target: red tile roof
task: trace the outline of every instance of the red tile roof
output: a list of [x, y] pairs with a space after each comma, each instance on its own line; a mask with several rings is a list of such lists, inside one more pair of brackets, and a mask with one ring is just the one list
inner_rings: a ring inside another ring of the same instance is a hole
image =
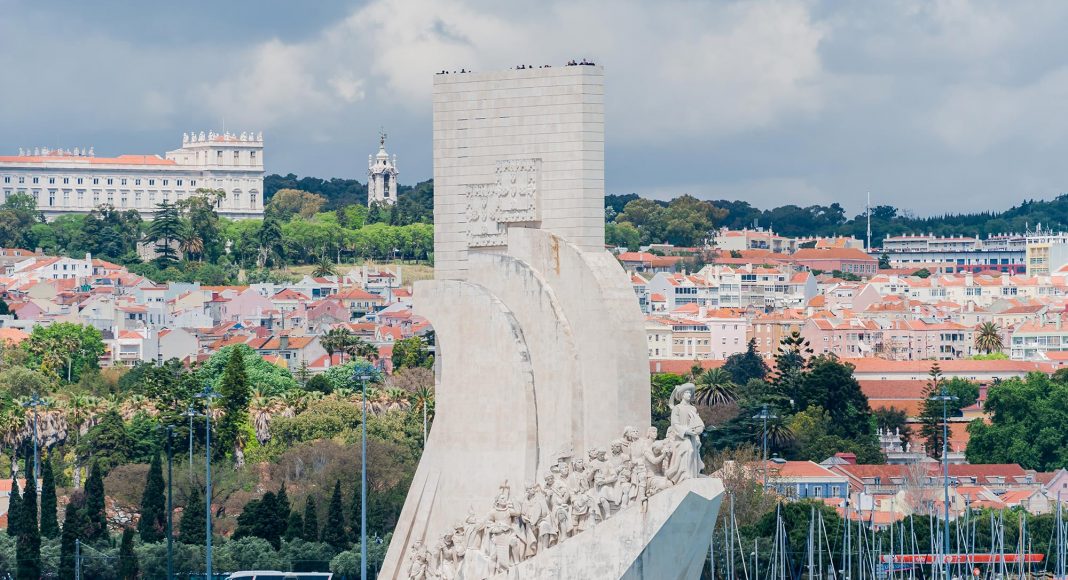
[[39, 164], [59, 162], [66, 163], [74, 163], [94, 165], [157, 165], [172, 166], [177, 164], [174, 160], [165, 159], [157, 155], [147, 155], [125, 154], [114, 157], [99, 157], [64, 155], [44, 155], [0, 156], [0, 163], [26, 163]]

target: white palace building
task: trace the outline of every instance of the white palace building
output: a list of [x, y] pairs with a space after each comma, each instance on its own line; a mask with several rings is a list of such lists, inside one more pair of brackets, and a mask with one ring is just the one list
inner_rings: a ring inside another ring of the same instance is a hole
[[17, 156], [0, 156], [0, 202], [21, 191], [34, 197], [38, 208], [48, 220], [70, 213], [88, 213], [101, 205], [110, 205], [119, 210], [136, 209], [146, 219], [152, 219], [157, 204], [164, 201], [173, 203], [192, 196], [199, 189], [223, 190], [226, 194], [218, 202], [217, 211], [220, 216], [235, 219], [263, 217], [263, 182], [264, 174], [262, 133], [201, 133], [183, 134], [181, 148], [167, 152], [165, 156], [129, 154], [112, 157], [96, 157], [92, 148], [85, 150], [20, 149]]

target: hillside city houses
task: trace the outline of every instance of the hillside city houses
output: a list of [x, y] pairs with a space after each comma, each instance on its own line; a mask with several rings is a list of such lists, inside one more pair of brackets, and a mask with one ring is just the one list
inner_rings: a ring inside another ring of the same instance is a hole
[[[716, 368], [752, 343], [759, 354], [770, 361], [783, 337], [799, 331], [816, 354], [829, 354], [849, 363], [873, 409], [895, 406], [915, 420], [921, 411], [932, 363], [938, 360], [945, 378], [960, 377], [979, 384], [980, 401], [952, 421], [948, 457], [953, 466], [953, 510], [967, 505], [1022, 506], [1037, 513], [1050, 510], [1051, 497], [1068, 492], [1068, 473], [1038, 473], [1015, 466], [968, 465], [964, 459], [968, 421], [982, 417], [986, 391], [999, 381], [1036, 371], [1050, 373], [1068, 363], [1068, 250], [1068, 236], [1046, 232], [1033, 236], [1004, 236], [989, 240], [903, 236], [888, 238], [883, 248], [867, 251], [863, 242], [850, 238], [790, 239], [763, 230], [719, 231], [714, 250], [656, 245], [633, 251], [615, 249], [644, 314], [651, 372], [689, 373], [693, 367]], [[15, 345], [28, 337], [34, 326], [70, 321], [100, 329], [107, 349], [100, 364], [129, 366], [175, 359], [194, 365], [224, 346], [244, 343], [272, 363], [307, 377], [344, 362], [344, 353], [329, 354], [320, 340], [331, 329], [344, 328], [376, 347], [381, 368], [390, 373], [393, 343], [433, 331], [428, 321], [411, 310], [411, 291], [402, 266], [353, 265], [329, 277], [304, 276], [294, 282], [223, 286], [154, 282], [107, 261], [92, 257], [47, 256], [31, 249], [0, 249], [0, 293], [13, 314], [0, 317], [0, 340]], [[786, 496], [822, 498], [840, 510], [868, 510], [871, 521], [933, 509], [941, 479], [924, 449], [904, 444], [897, 433], [880, 433], [887, 465], [858, 465], [850, 453], [839, 453], [819, 463], [770, 459], [766, 466], [726, 466], [772, 474], [770, 485]], [[1004, 346], [1001, 358], [977, 358], [976, 331], [984, 323], [995, 324]]]

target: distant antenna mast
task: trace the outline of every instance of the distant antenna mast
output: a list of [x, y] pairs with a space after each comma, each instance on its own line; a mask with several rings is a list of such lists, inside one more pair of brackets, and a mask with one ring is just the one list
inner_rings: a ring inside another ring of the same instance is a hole
[[871, 252], [872, 247], [871, 236], [871, 215], [870, 196], [870, 192], [868, 192], [867, 195], [866, 211], [867, 225], [867, 251]]

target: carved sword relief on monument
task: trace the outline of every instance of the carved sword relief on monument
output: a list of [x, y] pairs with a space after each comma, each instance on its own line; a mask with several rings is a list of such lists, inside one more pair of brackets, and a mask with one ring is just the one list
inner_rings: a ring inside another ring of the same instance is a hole
[[468, 247], [489, 247], [506, 245], [506, 228], [501, 224], [532, 222], [539, 221], [537, 198], [538, 184], [541, 160], [537, 159], [497, 160], [494, 183], [470, 184], [466, 186], [467, 205]]

